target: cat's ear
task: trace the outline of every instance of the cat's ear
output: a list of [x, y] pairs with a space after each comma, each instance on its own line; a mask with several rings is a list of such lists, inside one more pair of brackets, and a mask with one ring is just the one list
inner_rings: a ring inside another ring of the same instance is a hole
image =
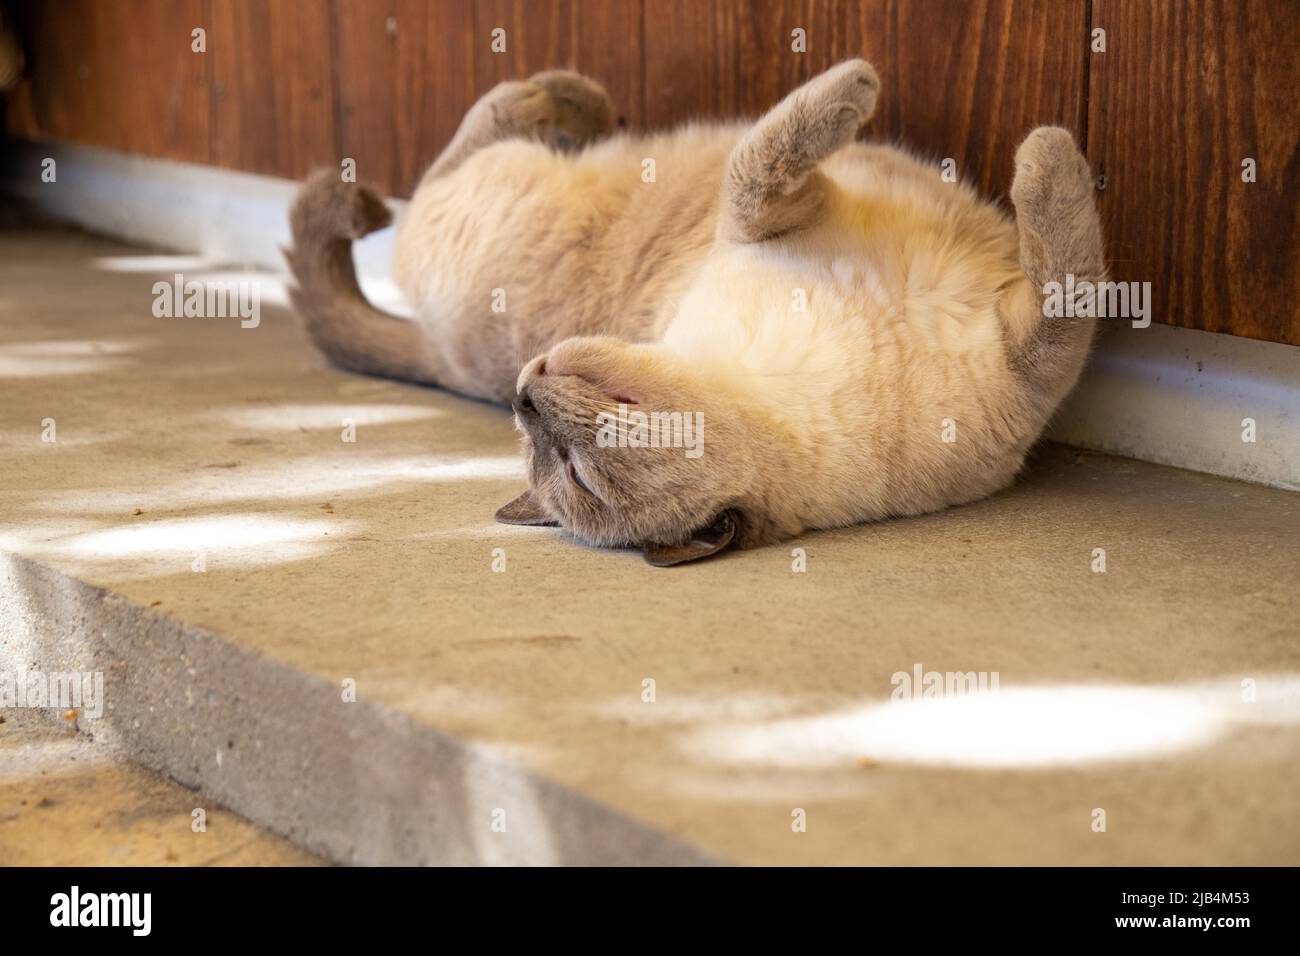
[[707, 526], [696, 531], [687, 543], [680, 545], [650, 545], [645, 548], [644, 557], [647, 562], [658, 567], [665, 567], [700, 559], [719, 553], [732, 543], [739, 529], [739, 515], [733, 509], [723, 511]]
[[543, 510], [530, 490], [526, 490], [516, 498], [499, 509], [495, 514], [495, 520], [503, 524], [538, 526], [558, 526], [558, 522], [553, 519]]

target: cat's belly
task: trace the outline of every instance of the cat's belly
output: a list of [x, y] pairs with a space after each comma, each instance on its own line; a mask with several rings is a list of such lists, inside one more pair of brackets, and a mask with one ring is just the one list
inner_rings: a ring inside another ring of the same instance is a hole
[[773, 429], [800, 447], [809, 492], [800, 509], [817, 528], [927, 511], [979, 497], [1011, 481], [1040, 423], [1023, 414], [1021, 390], [1007, 366], [999, 301], [1006, 286], [1020, 276], [1007, 224], [980, 216], [982, 232], [967, 233], [924, 209], [891, 211], [879, 200], [880, 217], [864, 221], [865, 203], [832, 213], [825, 225], [804, 235], [757, 245], [718, 247], [708, 259], [663, 340], [676, 351], [716, 364], [719, 378], [743, 383], [774, 417]]
[[576, 157], [559, 155], [537, 144], [513, 140], [484, 149], [453, 174], [420, 187], [400, 224], [395, 251], [394, 275], [415, 316], [462, 378], [452, 386], [487, 397], [509, 399], [518, 370], [529, 359], [572, 335], [610, 335], [634, 341], [658, 338], [712, 241], [717, 191], [670, 183], [653, 194], [642, 179], [641, 150], [615, 143]]

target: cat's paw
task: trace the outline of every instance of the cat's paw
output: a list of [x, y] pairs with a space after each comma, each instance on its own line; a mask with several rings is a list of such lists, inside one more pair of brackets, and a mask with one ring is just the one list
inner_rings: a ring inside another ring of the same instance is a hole
[[1069, 206], [1091, 198], [1093, 183], [1090, 168], [1069, 131], [1060, 127], [1043, 126], [1032, 131], [1018, 149], [1015, 157], [1016, 171], [1011, 190], [1012, 200], [1020, 217], [1055, 217], [1065, 212]]
[[837, 65], [806, 84], [798, 98], [805, 106], [831, 123], [834, 129], [833, 138], [845, 142], [856, 134], [857, 130], [874, 115], [881, 84], [875, 69], [864, 59], [852, 59]]
[[1034, 283], [1041, 286], [1049, 280], [1058, 281], [1067, 273], [1098, 279], [1105, 275], [1105, 249], [1100, 220], [1093, 198], [1094, 186], [1089, 165], [1067, 130], [1057, 127], [1040, 127], [1032, 132], [1017, 150], [1015, 176], [1010, 193], [1015, 208], [1021, 248], [1021, 266]]
[[493, 136], [501, 138], [514, 136], [542, 140], [548, 139], [556, 120], [556, 107], [554, 99], [545, 87], [532, 81], [508, 81], [497, 84], [475, 107], [489, 112]]
[[808, 84], [809, 92], [829, 101], [853, 108], [864, 122], [874, 114], [881, 84], [878, 74], [869, 62], [860, 58], [846, 61], [826, 71]]
[[560, 149], [579, 148], [609, 133], [614, 124], [615, 110], [606, 90], [601, 84], [576, 72], [564, 70], [551, 70], [536, 74], [528, 81], [543, 87], [551, 97], [554, 107], [554, 121], [550, 131], [550, 144]]
[[757, 129], [769, 148], [780, 153], [762, 161], [792, 161], [792, 167], [803, 171], [852, 141], [861, 127], [874, 115], [880, 86], [879, 77], [868, 62], [857, 59], [843, 62], [811, 80], [792, 94], [761, 121]]

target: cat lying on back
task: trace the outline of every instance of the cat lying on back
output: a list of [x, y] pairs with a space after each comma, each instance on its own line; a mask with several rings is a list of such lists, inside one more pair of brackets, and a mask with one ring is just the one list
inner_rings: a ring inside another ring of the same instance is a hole
[[[395, 274], [416, 318], [401, 320], [372, 308], [357, 288], [349, 244], [391, 220], [378, 196], [327, 171], [307, 181], [292, 212], [294, 301], [318, 346], [342, 368], [445, 387], [514, 406], [527, 460], [530, 488], [496, 515], [504, 523], [560, 524], [593, 545], [642, 547], [650, 562], [663, 565], [788, 538], [804, 531], [927, 512], [980, 498], [1009, 484], [1050, 415], [1077, 379], [1094, 333], [1092, 319], [1044, 319], [1041, 290], [1051, 280], [1104, 278], [1103, 244], [1088, 165], [1065, 129], [1034, 130], [1016, 153], [1015, 224], [967, 187], [943, 181], [938, 169], [889, 147], [854, 144], [855, 134], [874, 111], [880, 82], [869, 63], [842, 62], [798, 89], [754, 124], [697, 124], [659, 135], [609, 135], [613, 111], [602, 86], [575, 73], [551, 72], [497, 86], [472, 108], [415, 193], [397, 234]], [[703, 423], [694, 456], [674, 440], [638, 448], [639, 411], [654, 421]]]

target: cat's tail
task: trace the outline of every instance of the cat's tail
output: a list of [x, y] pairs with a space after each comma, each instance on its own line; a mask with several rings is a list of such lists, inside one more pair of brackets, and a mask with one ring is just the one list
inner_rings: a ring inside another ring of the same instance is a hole
[[1016, 153], [1016, 172], [1011, 191], [1018, 228], [1021, 266], [1031, 285], [1033, 317], [1027, 326], [1022, 324], [1010, 351], [1010, 364], [1036, 402], [1049, 412], [1075, 384], [1088, 354], [1096, 327], [1095, 315], [1078, 301], [1063, 309], [1068, 290], [1085, 290], [1105, 279], [1105, 258], [1101, 224], [1093, 199], [1093, 181], [1088, 164], [1068, 131], [1058, 127], [1040, 127], [1031, 132]]
[[323, 170], [311, 175], [300, 189], [290, 213], [293, 246], [284, 252], [297, 284], [290, 291], [292, 301], [317, 347], [338, 367], [358, 372], [438, 385], [441, 366], [435, 350], [417, 323], [399, 318], [373, 307], [359, 288], [351, 252], [351, 242], [390, 224], [393, 217], [377, 194], [366, 186], [342, 182], [336, 170]]

